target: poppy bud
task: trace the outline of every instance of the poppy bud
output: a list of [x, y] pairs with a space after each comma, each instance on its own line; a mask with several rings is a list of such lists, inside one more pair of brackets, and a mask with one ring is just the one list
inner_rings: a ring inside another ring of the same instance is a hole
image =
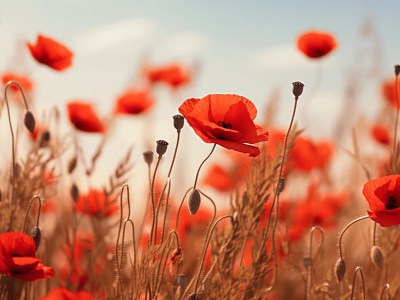
[[384, 257], [381, 248], [377, 246], [373, 246], [371, 250], [370, 255], [372, 262], [381, 270], [383, 269], [384, 263]]
[[77, 159], [75, 155], [70, 161], [68, 165], [68, 173], [71, 174], [75, 169], [77, 165]]
[[395, 72], [395, 74], [397, 77], [400, 73], [400, 65], [396, 65], [394, 66]]
[[346, 270], [346, 266], [345, 261], [341, 258], [339, 258], [336, 263], [334, 269], [334, 273], [336, 278], [338, 282], [341, 282], [343, 280]]
[[30, 235], [33, 239], [35, 243], [36, 247], [36, 251], [37, 250], [40, 244], [41, 238], [41, 232], [40, 230], [36, 225], [31, 231]]
[[303, 260], [303, 264], [305, 267], [309, 267], [312, 266], [312, 258], [308, 257], [305, 257]]
[[285, 184], [285, 180], [284, 178], [280, 178], [277, 184], [276, 191], [277, 194], [279, 194], [284, 190]]
[[25, 113], [24, 122], [24, 123], [27, 129], [32, 133], [34, 132], [35, 128], [35, 119], [32, 113], [33, 112], [28, 111]]
[[188, 281], [188, 277], [184, 274], [179, 274], [177, 277], [177, 284], [183, 287], [187, 285]]
[[200, 206], [201, 201], [201, 197], [199, 192], [197, 189], [193, 188], [189, 191], [188, 200], [188, 205], [189, 211], [191, 215], [195, 215], [197, 212]]
[[198, 299], [197, 294], [198, 293], [193, 293], [189, 296], [188, 300], [197, 300]]
[[70, 191], [71, 196], [74, 202], [76, 202], [78, 200], [79, 194], [79, 190], [76, 184], [73, 184]]
[[144, 161], [147, 163], [145, 164], [151, 165], [151, 164], [153, 161], [153, 153], [154, 155], [153, 151], [147, 151], [143, 153]]
[[294, 96], [297, 98], [302, 94], [304, 86], [304, 84], [298, 81], [292, 83], [293, 87], [293, 90], [292, 91]]
[[157, 143], [156, 151], [159, 156], [160, 157], [165, 154], [165, 153], [167, 150], [167, 146], [169, 145], [168, 142], [167, 142], [163, 140], [159, 140], [155, 142]]
[[181, 115], [178, 114], [173, 116], [175, 130], [176, 128], [178, 132], [183, 128], [184, 124], [184, 117]]
[[48, 143], [50, 140], [51, 136], [49, 131], [47, 130], [45, 131], [41, 134], [40, 143], [39, 142], [40, 147], [45, 147]]

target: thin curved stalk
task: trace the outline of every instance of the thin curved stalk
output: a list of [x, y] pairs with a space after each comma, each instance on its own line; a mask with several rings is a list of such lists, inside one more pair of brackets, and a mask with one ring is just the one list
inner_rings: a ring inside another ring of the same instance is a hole
[[41, 211], [42, 202], [41, 198], [37, 195], [35, 195], [30, 201], [25, 215], [23, 228], [22, 232], [26, 232], [27, 228], [28, 218], [29, 213], [31, 209], [32, 204], [34, 200], [37, 200], [38, 204], [38, 209], [36, 221], [36, 227], [39, 227], [39, 222]]
[[354, 224], [362, 220], [367, 219], [370, 217], [367, 215], [365, 216], [360, 217], [356, 219], [355, 219], [345, 226], [345, 227], [341, 232], [339, 238], [339, 250], [340, 258], [343, 259], [342, 241], [343, 237], [343, 236], [348, 229]]
[[313, 249], [313, 235], [315, 231], [319, 231], [321, 235], [321, 241], [319, 245], [318, 249], [315, 255], [315, 257], [317, 257], [322, 248], [324, 241], [324, 233], [321, 227], [317, 226], [313, 226], [310, 231], [309, 244], [309, 249], [308, 258], [309, 260], [307, 266], [307, 272], [306, 293], [306, 300], [311, 299], [311, 295], [312, 277], [312, 273], [313, 259], [312, 255]]
[[151, 185], [151, 192], [152, 210], [152, 225], [151, 229], [149, 242], [149, 246], [152, 245], [153, 239], [154, 230], [156, 213], [155, 206], [155, 199], [154, 190], [156, 174], [161, 160], [162, 156], [159, 156], [157, 161], [155, 169], [153, 175]]
[[351, 296], [350, 300], [353, 300], [354, 295], [355, 291], [355, 281], [358, 273], [360, 278], [362, 287], [362, 299], [365, 300], [366, 298], [365, 282], [363, 272], [361, 267], [357, 267], [353, 276], [352, 287]]
[[204, 164], [212, 154], [216, 147], [216, 144], [214, 144], [211, 151], [205, 159], [203, 160], [198, 169], [196, 175], [193, 187], [195, 189], [197, 185], [199, 174], [201, 169]]
[[6, 85], [5, 84], [4, 96], [6, 104], [10, 131], [11, 135], [12, 159], [12, 169], [11, 178], [12, 186], [11, 203], [14, 204], [15, 200], [15, 183], [16, 185], [15, 178], [16, 169], [15, 156], [15, 140], [14, 133], [12, 125], [11, 118], [9, 103], [7, 95], [7, 92], [10, 86], [13, 85], [17, 87], [21, 93], [22, 95], [26, 110], [29, 111], [29, 109], [24, 92], [20, 84], [14, 81], [8, 81]]

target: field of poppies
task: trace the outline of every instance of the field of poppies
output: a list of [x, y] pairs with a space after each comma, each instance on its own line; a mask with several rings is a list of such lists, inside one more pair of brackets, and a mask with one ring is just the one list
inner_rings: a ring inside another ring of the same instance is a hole
[[[34, 98], [35, 78], [9, 69], [1, 74], [1, 121], [8, 131], [1, 141], [10, 151], [3, 153], [0, 187], [0, 299], [67, 299], [324, 299], [400, 299], [399, 246], [400, 202], [399, 83], [400, 65], [394, 65], [391, 76], [378, 82], [381, 90], [380, 108], [371, 119], [361, 118], [350, 126], [344, 126], [356, 88], [350, 84], [347, 95], [349, 106], [344, 109], [333, 138], [317, 139], [308, 136], [297, 116], [308, 86], [301, 81], [288, 82], [287, 88], [292, 94], [290, 99], [270, 98], [265, 111], [258, 110], [253, 102], [244, 95], [230, 94], [208, 94], [201, 98], [180, 99], [175, 115], [161, 114], [170, 140], [157, 139], [151, 112], [159, 106], [153, 90], [164, 89], [166, 93], [176, 93], [192, 82], [195, 70], [178, 61], [165, 64], [142, 64], [137, 77], [115, 100], [112, 110], [102, 119], [92, 101], [71, 100], [64, 108], [56, 107], [43, 112], [36, 111]], [[24, 49], [38, 66], [62, 73], [74, 67], [74, 51], [55, 37], [39, 34], [35, 41], [27, 41]], [[132, 134], [120, 126], [120, 118], [137, 118], [145, 135], [143, 156], [134, 157], [134, 146], [125, 148], [117, 164], [105, 167], [100, 164], [113, 135]], [[309, 30], [300, 34], [292, 46], [302, 55], [317, 64], [340, 49], [341, 44], [330, 31]], [[291, 104], [285, 128], [276, 124], [277, 106], [282, 101]], [[200, 158], [197, 150], [183, 147], [189, 136], [197, 136], [196, 148], [207, 148], [208, 154]], [[88, 155], [84, 141], [97, 137], [95, 150]], [[194, 161], [198, 164], [195, 169], [187, 167]], [[143, 192], [136, 186], [143, 182]]]

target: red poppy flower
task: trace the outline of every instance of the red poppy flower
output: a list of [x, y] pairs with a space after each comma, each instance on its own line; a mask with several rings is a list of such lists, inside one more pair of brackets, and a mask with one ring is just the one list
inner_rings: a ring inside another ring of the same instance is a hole
[[367, 212], [370, 218], [384, 227], [400, 224], [400, 175], [389, 175], [372, 180], [366, 183], [363, 189], [363, 193], [369, 205], [370, 210]]
[[179, 108], [180, 113], [186, 118], [189, 124], [195, 131], [198, 136], [206, 143], [214, 143], [226, 148], [249, 154], [254, 157], [260, 154], [259, 148], [248, 144], [252, 144], [268, 140], [268, 132], [263, 130], [260, 126], [253, 124], [257, 113], [257, 109], [251, 101], [244, 97], [232, 94], [212, 94], [200, 99], [191, 98], [185, 101]]
[[331, 143], [327, 141], [323, 141], [315, 142], [309, 139], [300, 136], [296, 140], [294, 146], [289, 154], [288, 163], [288, 169], [293, 169], [304, 172], [309, 172], [315, 169], [320, 169], [327, 165], [332, 157], [333, 153], [333, 147]]
[[139, 114], [145, 112], [151, 108], [154, 104], [154, 100], [148, 90], [144, 89], [128, 89], [118, 97], [115, 109], [115, 112], [121, 114], [133, 114], [131, 115]]
[[103, 191], [92, 189], [86, 194], [81, 194], [77, 200], [74, 207], [76, 211], [80, 212], [87, 215], [95, 217], [108, 217], [114, 214], [118, 211], [118, 207], [115, 202], [115, 199], [111, 199], [105, 195]]
[[320, 226], [325, 229], [332, 228], [336, 223], [336, 219], [340, 211], [347, 202], [349, 198], [347, 193], [343, 192], [330, 193], [326, 194], [320, 194], [317, 183], [311, 183], [308, 189], [308, 192], [305, 198], [298, 202], [294, 209], [292, 219], [293, 220], [288, 233], [288, 240], [295, 241], [299, 239], [313, 226]]
[[152, 83], [156, 83], [161, 82], [169, 85], [174, 88], [187, 84], [190, 80], [190, 75], [188, 71], [179, 64], [172, 64], [156, 67], [147, 68], [146, 73], [148, 80]]
[[[7, 72], [2, 75], [1, 78], [3, 84], [6, 85], [9, 81], [13, 81], [19, 83], [22, 88], [25, 92], [31, 92], [33, 89], [33, 84], [31, 80], [28, 76], [11, 72]], [[9, 88], [14, 92], [18, 91], [18, 87], [14, 85], [10, 85]]]
[[372, 126], [371, 131], [372, 137], [379, 143], [383, 145], [389, 145], [391, 141], [391, 139], [389, 131], [387, 127], [381, 124], [377, 123]]
[[81, 291], [73, 292], [65, 288], [54, 288], [47, 294], [48, 295], [39, 299], [40, 300], [94, 300], [95, 298], [89, 293], [85, 291]]
[[33, 238], [26, 234], [21, 232], [7, 232], [0, 235], [0, 273], [15, 278], [27, 281], [33, 281], [48, 278], [54, 276], [54, 270], [50, 267], [44, 266], [41, 260], [36, 257], [36, 247]]
[[309, 58], [319, 58], [325, 56], [336, 48], [338, 44], [334, 36], [329, 33], [317, 31], [308, 31], [303, 33], [298, 37], [297, 42], [297, 46], [299, 50]]
[[37, 40], [35, 44], [26, 43], [33, 57], [40, 63], [46, 65], [55, 70], [60, 71], [64, 70], [71, 66], [72, 62], [73, 52], [65, 46], [51, 38], [43, 35], [38, 35]]
[[76, 101], [68, 103], [67, 107], [70, 121], [76, 129], [86, 132], [95, 133], [101, 133], [105, 131], [105, 127], [99, 119], [96, 113], [92, 104], [86, 102]]
[[[395, 80], [390, 79], [385, 81], [382, 84], [382, 93], [386, 101], [388, 101], [390, 105], [392, 105], [395, 109], [396, 107], [396, 87]], [[399, 108], [400, 106], [400, 83], [398, 83], [398, 91], [397, 89], [399, 100]]]

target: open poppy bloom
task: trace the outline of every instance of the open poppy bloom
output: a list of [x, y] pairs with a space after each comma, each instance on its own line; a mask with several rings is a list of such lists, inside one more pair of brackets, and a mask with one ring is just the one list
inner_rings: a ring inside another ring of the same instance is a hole
[[96, 113], [92, 104], [86, 102], [78, 101], [75, 101], [68, 103], [67, 107], [68, 111], [69, 119], [76, 129], [86, 132], [95, 133], [101, 133], [105, 131], [105, 127], [99, 119]]
[[156, 83], [161, 82], [169, 85], [174, 88], [187, 84], [190, 80], [190, 76], [188, 71], [179, 64], [172, 64], [156, 67], [148, 68], [146, 72], [146, 76], [151, 83]]
[[47, 294], [48, 295], [39, 299], [40, 300], [94, 300], [95, 298], [89, 293], [85, 291], [81, 291], [73, 292], [66, 288], [54, 288]]
[[[9, 81], [13, 81], [19, 83], [22, 88], [24, 92], [31, 92], [33, 89], [33, 84], [31, 80], [28, 76], [23, 75], [12, 72], [7, 72], [2, 74], [1, 79], [2, 82], [5, 86]], [[9, 87], [12, 91], [16, 92], [18, 91], [18, 87], [14, 85], [10, 85]]]
[[[389, 104], [395, 108], [396, 108], [396, 87], [395, 80], [390, 80], [387, 80], [382, 83], [382, 93], [386, 101], [390, 103]], [[397, 89], [399, 100], [399, 108], [400, 106], [400, 83], [398, 83], [398, 87]]]
[[337, 47], [337, 42], [333, 35], [329, 33], [317, 31], [308, 31], [303, 33], [298, 37], [297, 42], [297, 46], [300, 51], [308, 57], [313, 59], [322, 57], [328, 54], [332, 51]]
[[42, 35], [38, 35], [37, 39], [36, 44], [27, 43], [27, 46], [30, 51], [31, 55], [40, 63], [48, 66], [53, 69], [58, 71], [62, 71], [66, 69], [72, 65], [73, 52], [65, 46], [53, 39], [49, 37]]
[[379, 123], [375, 123], [372, 127], [371, 130], [371, 134], [375, 141], [383, 145], [389, 145], [391, 142], [391, 137], [388, 129], [387, 126], [383, 125]]
[[263, 130], [260, 126], [253, 124], [257, 113], [257, 109], [251, 101], [244, 97], [233, 94], [212, 94], [200, 99], [192, 98], [185, 101], [179, 108], [180, 113], [186, 118], [190, 126], [194, 129], [196, 133], [204, 142], [217, 144], [225, 148], [249, 154], [254, 157], [260, 154], [259, 148], [249, 144], [252, 144], [268, 140], [268, 132]]
[[80, 195], [75, 204], [75, 210], [84, 214], [96, 217], [107, 217], [114, 214], [118, 211], [118, 207], [115, 202], [115, 201], [106, 196], [103, 191], [92, 189], [86, 194]]
[[369, 205], [370, 211], [369, 209], [368, 214], [372, 220], [380, 224], [381, 226], [386, 227], [400, 224], [400, 175], [389, 175], [372, 180], [366, 183], [363, 189], [363, 193]]
[[54, 276], [54, 270], [50, 267], [44, 266], [41, 260], [36, 257], [36, 246], [32, 237], [22, 232], [7, 232], [0, 235], [0, 273], [15, 278], [27, 281], [33, 281], [48, 278]]
[[333, 155], [333, 147], [331, 143], [327, 141], [313, 141], [307, 138], [301, 136], [296, 139], [295, 144], [290, 153], [288, 159], [288, 169], [291, 170], [293, 169], [299, 171], [306, 172], [310, 172], [315, 169], [321, 169], [328, 164], [331, 159]]
[[128, 89], [123, 93], [119, 96], [116, 103], [115, 112], [119, 114], [129, 114], [134, 115], [146, 112], [148, 110], [153, 106], [154, 100], [148, 90], [142, 89]]

